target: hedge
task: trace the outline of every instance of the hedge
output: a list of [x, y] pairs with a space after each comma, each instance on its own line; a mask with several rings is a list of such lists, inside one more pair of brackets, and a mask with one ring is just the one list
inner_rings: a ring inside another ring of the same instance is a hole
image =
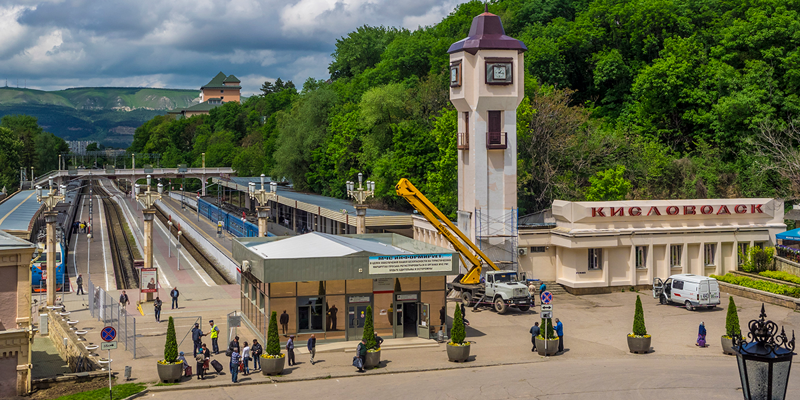
[[790, 273], [782, 271], [764, 271], [759, 273], [759, 275], [769, 278], [774, 279], [780, 280], [797, 284], [800, 284], [800, 277]]
[[768, 292], [776, 294], [800, 298], [800, 288], [769, 282], [757, 280], [742, 276], [736, 276], [729, 273], [723, 276], [715, 275], [711, 275], [711, 277], [723, 282]]

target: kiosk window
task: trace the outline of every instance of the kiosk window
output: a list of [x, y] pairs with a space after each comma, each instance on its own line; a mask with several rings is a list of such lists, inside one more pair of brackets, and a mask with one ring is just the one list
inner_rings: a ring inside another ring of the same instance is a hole
[[323, 330], [323, 297], [298, 297], [298, 327], [300, 331], [319, 331]]

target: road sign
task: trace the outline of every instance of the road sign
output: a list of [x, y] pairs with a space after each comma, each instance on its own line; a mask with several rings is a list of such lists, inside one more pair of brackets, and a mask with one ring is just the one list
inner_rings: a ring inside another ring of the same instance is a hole
[[102, 329], [101, 333], [101, 337], [105, 342], [109, 342], [113, 341], [116, 337], [116, 329], [111, 326], [107, 326]]
[[544, 312], [545, 311], [552, 311], [553, 309], [553, 305], [551, 304], [543, 304], [540, 306], [540, 310]]
[[117, 346], [118, 342], [114, 341], [111, 342], [101, 343], [101, 350], [106, 350], [117, 349]]
[[552, 311], [541, 311], [540, 316], [540, 318], [544, 319], [551, 318], [552, 318]]
[[552, 300], [552, 296], [551, 292], [547, 291], [546, 291], [541, 294], [541, 302], [544, 304], [549, 304]]

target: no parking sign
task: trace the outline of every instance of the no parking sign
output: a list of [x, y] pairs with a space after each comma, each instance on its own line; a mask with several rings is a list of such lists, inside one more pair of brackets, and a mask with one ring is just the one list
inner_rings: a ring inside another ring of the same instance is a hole
[[547, 291], [541, 293], [541, 302], [544, 304], [550, 304], [550, 303], [552, 300], [552, 296], [551, 292]]

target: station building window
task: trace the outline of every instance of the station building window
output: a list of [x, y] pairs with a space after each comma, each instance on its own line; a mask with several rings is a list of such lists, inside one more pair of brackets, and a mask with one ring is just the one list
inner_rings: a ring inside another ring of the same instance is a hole
[[705, 244], [704, 251], [704, 266], [712, 266], [716, 265], [715, 262], [716, 248], [716, 244]]
[[635, 249], [636, 252], [635, 257], [636, 269], [645, 269], [647, 261], [647, 246], [636, 246]]
[[682, 259], [682, 245], [670, 245], [670, 267], [680, 267]]
[[744, 257], [745, 259], [747, 257], [747, 253], [749, 246], [747, 243], [739, 243], [738, 246], [738, 265], [742, 265], [744, 261]]
[[588, 270], [600, 270], [602, 267], [602, 249], [588, 249]]

